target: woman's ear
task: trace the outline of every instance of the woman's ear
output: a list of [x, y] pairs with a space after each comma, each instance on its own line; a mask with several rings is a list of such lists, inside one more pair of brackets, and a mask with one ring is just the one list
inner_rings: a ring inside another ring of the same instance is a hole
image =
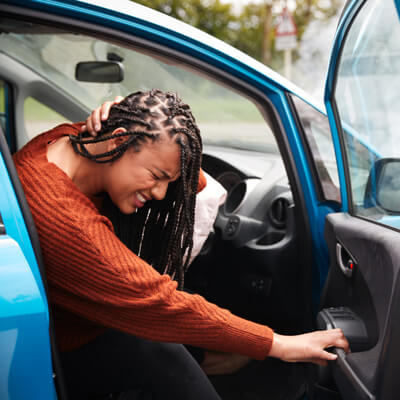
[[[113, 150], [119, 146], [127, 140], [128, 140], [129, 136], [118, 136], [120, 137], [113, 138], [107, 141], [107, 151], [109, 151]], [[113, 135], [123, 132], [127, 132], [127, 130], [125, 128], [121, 127], [117, 128], [110, 134]]]

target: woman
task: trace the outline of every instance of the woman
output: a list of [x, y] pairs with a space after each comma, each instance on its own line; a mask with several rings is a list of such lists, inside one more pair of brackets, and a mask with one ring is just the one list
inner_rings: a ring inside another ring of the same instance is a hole
[[260, 359], [270, 356], [289, 361], [313, 361], [322, 364], [337, 357], [323, 349], [332, 346], [343, 347], [347, 352], [348, 344], [340, 329], [290, 337], [276, 334], [270, 328], [239, 318], [197, 296], [176, 289], [183, 287], [184, 275], [191, 254], [196, 193], [205, 183], [200, 171], [202, 145], [199, 131], [189, 108], [174, 94], [154, 90], [134, 93], [112, 107], [108, 118], [95, 138], [81, 131], [81, 124], [62, 125], [35, 138], [15, 155], [16, 166], [39, 233], [49, 285], [49, 298], [55, 314], [55, 327], [69, 388], [73, 399], [95, 394], [125, 391], [137, 386], [146, 387], [151, 391], [154, 399], [219, 399], [217, 394], [198, 365], [179, 343]]

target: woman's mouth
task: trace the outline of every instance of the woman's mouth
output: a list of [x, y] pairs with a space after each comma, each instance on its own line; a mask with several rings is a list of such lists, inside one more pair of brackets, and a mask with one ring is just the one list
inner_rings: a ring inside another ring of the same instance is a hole
[[143, 207], [145, 203], [148, 200], [143, 195], [139, 193], [135, 193], [134, 202], [136, 207], [138, 208]]

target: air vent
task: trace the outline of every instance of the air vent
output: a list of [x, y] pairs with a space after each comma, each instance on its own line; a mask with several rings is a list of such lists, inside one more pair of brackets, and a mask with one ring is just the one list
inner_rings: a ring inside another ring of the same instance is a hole
[[288, 201], [284, 198], [279, 198], [275, 200], [272, 203], [269, 213], [270, 218], [272, 223], [278, 228], [284, 228], [286, 225], [288, 214], [287, 210], [288, 208]]

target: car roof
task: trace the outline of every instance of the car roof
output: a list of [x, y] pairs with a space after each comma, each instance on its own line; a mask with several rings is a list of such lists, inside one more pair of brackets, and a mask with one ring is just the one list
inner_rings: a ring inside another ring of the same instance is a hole
[[[320, 110], [326, 110], [322, 103], [318, 101], [308, 93], [275, 71], [258, 61], [223, 41], [212, 36], [207, 33], [165, 14], [149, 8], [129, 0], [120, 0], [117, 2], [111, 2], [108, 0], [78, 0], [79, 2], [102, 8], [109, 10], [113, 13], [121, 13], [142, 21], [146, 25], [152, 25], [160, 30], [169, 32], [184, 37], [193, 43], [203, 48], [207, 48], [211, 51], [221, 53], [229, 57], [237, 64], [241, 64], [254, 71], [261, 74], [280, 88], [296, 95], [314, 107]], [[61, 0], [66, 3], [70, 2], [67, 0]]]

